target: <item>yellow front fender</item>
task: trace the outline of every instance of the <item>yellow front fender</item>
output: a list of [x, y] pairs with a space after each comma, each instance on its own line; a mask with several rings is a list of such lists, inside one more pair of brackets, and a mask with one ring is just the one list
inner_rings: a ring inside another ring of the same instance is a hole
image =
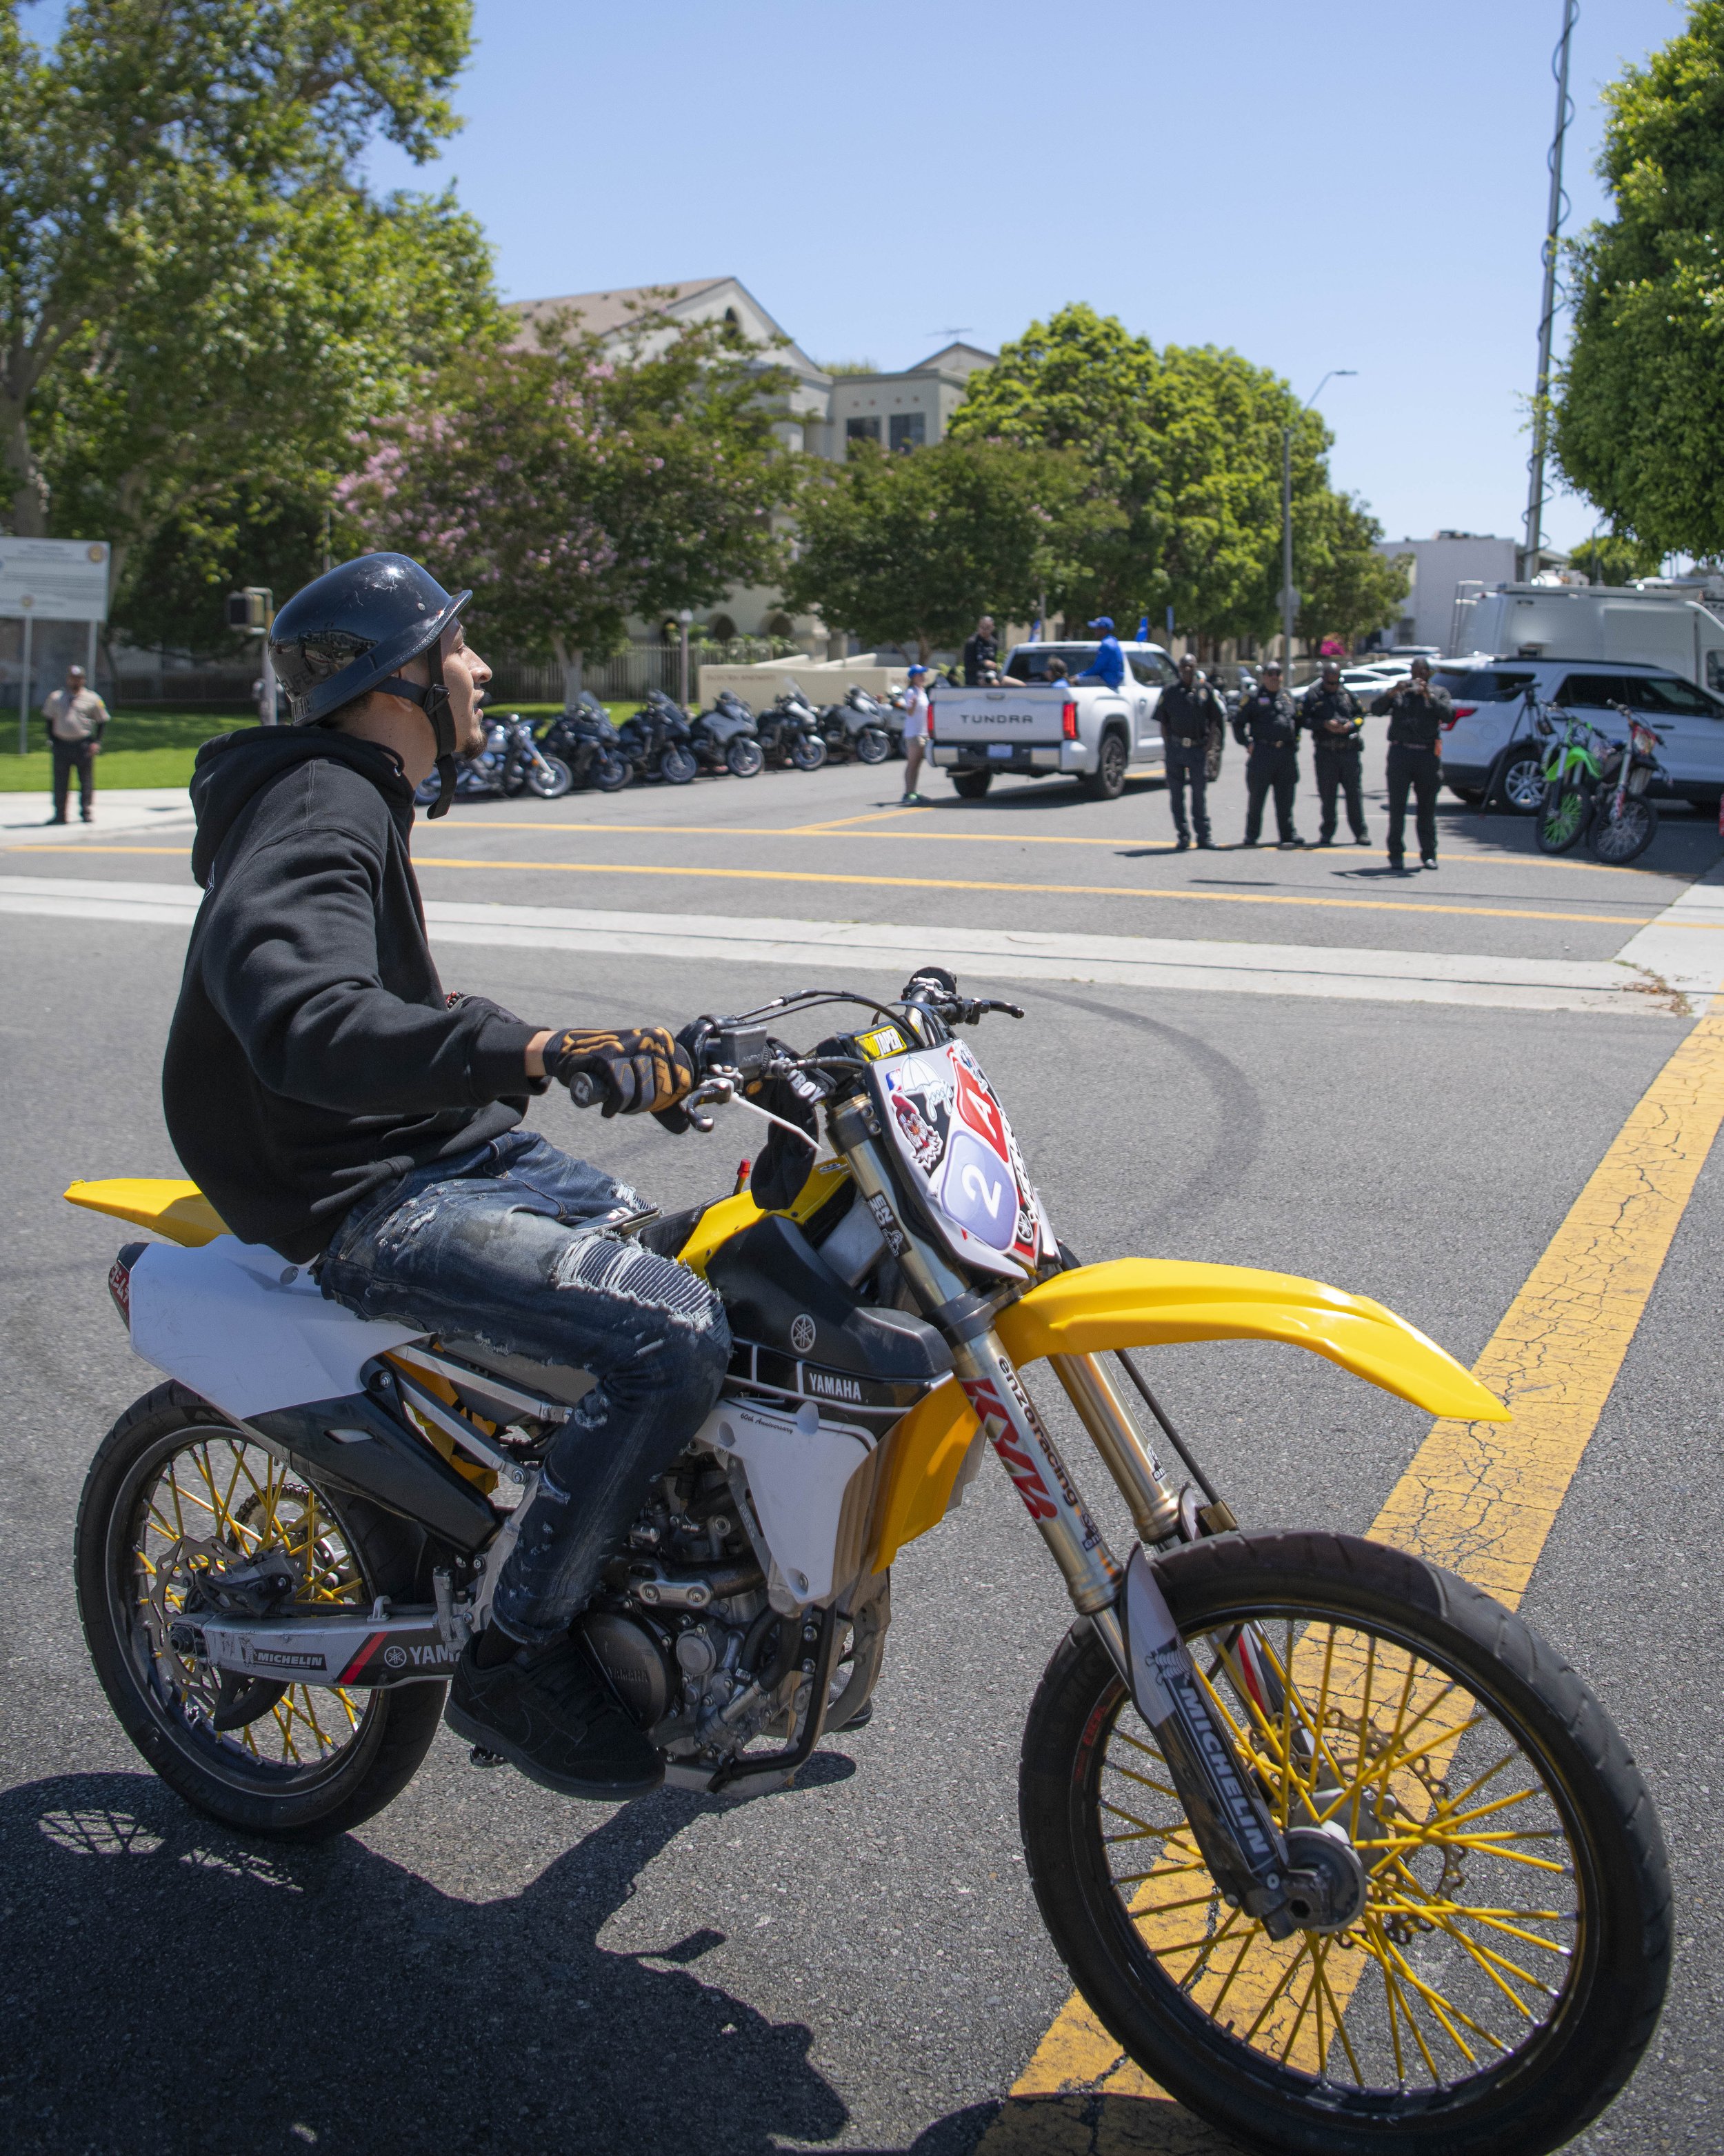
[[[1265, 1339], [1303, 1347], [1434, 1415], [1465, 1420], [1506, 1421], [1510, 1413], [1493, 1394], [1428, 1337], [1375, 1302], [1299, 1276], [1224, 1265], [1126, 1259], [1072, 1270], [1039, 1285], [999, 1315], [995, 1330], [1019, 1365], [1042, 1357], [1221, 1339]], [[959, 1386], [949, 1382], [926, 1396], [891, 1432], [876, 1494], [870, 1558], [876, 1571], [890, 1563], [899, 1549], [943, 1518], [977, 1424]]]
[[1224, 1339], [1269, 1339], [1306, 1348], [1436, 1416], [1463, 1420], [1508, 1421], [1509, 1411], [1480, 1383], [1428, 1337], [1375, 1301], [1305, 1278], [1243, 1267], [1124, 1258], [1066, 1271], [1039, 1285], [1000, 1315], [996, 1330], [1019, 1364], [1043, 1356]]

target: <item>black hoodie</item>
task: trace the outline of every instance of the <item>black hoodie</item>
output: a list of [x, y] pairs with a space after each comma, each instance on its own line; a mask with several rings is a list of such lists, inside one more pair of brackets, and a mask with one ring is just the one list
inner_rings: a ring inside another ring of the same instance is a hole
[[317, 1255], [355, 1200], [415, 1166], [469, 1148], [518, 1124], [536, 1085], [524, 1075], [523, 1048], [536, 1030], [481, 998], [446, 999], [431, 957], [408, 843], [414, 816], [412, 791], [393, 752], [340, 732], [264, 728], [222, 736], [200, 749], [190, 790], [198, 823], [192, 870], [206, 893], [194, 925], [162, 1073], [168, 1132], [187, 1170], [235, 1234], [303, 1264]]

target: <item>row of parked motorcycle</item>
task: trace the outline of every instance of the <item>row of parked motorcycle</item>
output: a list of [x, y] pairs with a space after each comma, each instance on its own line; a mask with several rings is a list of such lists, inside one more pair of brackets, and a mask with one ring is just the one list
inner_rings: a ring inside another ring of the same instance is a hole
[[[904, 691], [880, 699], [852, 684], [842, 701], [817, 709], [793, 680], [762, 713], [729, 690], [720, 690], [710, 707], [692, 715], [663, 691], [651, 689], [641, 707], [619, 727], [613, 726], [603, 705], [588, 691], [540, 729], [517, 714], [488, 717], [485, 747], [457, 765], [456, 796], [463, 799], [511, 798], [526, 793], [552, 800], [583, 787], [612, 793], [634, 783], [687, 784], [704, 773], [751, 778], [768, 767], [811, 772], [830, 761], [879, 764], [902, 753]], [[418, 790], [422, 803], [435, 801], [439, 783], [434, 773]]]

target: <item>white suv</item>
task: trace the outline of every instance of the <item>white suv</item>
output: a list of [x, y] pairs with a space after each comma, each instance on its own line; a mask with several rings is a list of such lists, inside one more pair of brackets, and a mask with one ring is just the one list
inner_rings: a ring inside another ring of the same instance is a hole
[[1444, 662], [1432, 678], [1453, 699], [1455, 717], [1441, 740], [1442, 776], [1451, 791], [1470, 804], [1480, 803], [1500, 768], [1499, 796], [1519, 813], [1532, 814], [1539, 805], [1547, 747], [1533, 732], [1525, 694], [1529, 688], [1542, 703], [1561, 704], [1619, 738], [1624, 725], [1613, 704], [1623, 704], [1643, 717], [1663, 737], [1659, 758], [1669, 778], [1660, 792], [1716, 811], [1724, 791], [1724, 700], [1668, 670], [1621, 661], [1512, 659], [1468, 659]]

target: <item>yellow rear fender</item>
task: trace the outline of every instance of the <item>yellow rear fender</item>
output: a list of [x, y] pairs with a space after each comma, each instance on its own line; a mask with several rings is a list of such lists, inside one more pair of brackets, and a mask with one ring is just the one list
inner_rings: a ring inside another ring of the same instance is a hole
[[229, 1230], [195, 1183], [189, 1181], [158, 1178], [114, 1178], [97, 1181], [74, 1181], [63, 1194], [72, 1204], [113, 1216], [149, 1229], [186, 1247], [200, 1247]]
[[1249, 1268], [1126, 1258], [1069, 1270], [1039, 1285], [1000, 1315], [996, 1330], [1019, 1364], [1043, 1357], [1222, 1339], [1269, 1339], [1306, 1348], [1436, 1416], [1463, 1420], [1507, 1421], [1510, 1412], [1494, 1394], [1433, 1341], [1377, 1302], [1307, 1279]]

